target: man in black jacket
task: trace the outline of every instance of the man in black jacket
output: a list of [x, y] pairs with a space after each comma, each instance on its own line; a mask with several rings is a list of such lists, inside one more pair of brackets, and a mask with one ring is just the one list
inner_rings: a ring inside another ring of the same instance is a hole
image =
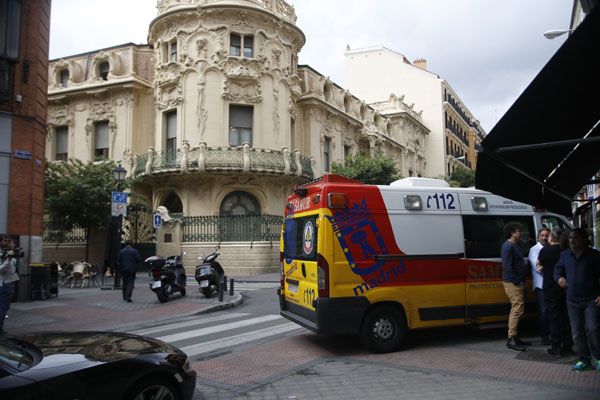
[[131, 246], [131, 241], [127, 241], [125, 246], [119, 253], [117, 259], [117, 267], [122, 277], [122, 288], [124, 301], [131, 302], [131, 298], [137, 269], [142, 260], [138, 251]]
[[594, 368], [600, 372], [600, 253], [589, 246], [587, 233], [584, 229], [576, 228], [569, 235], [571, 249], [562, 252], [559, 260], [554, 269], [554, 278], [560, 287], [566, 288], [567, 306], [572, 332], [573, 340], [576, 346], [579, 359], [572, 369], [577, 372], [592, 369], [591, 356], [595, 357], [596, 361]]
[[548, 350], [549, 354], [556, 356], [560, 355], [565, 356], [572, 353], [572, 346], [571, 329], [567, 309], [565, 293], [565, 289], [561, 288], [554, 280], [554, 266], [558, 263], [561, 253], [568, 248], [563, 247], [559, 244], [561, 233], [553, 230], [550, 234], [550, 245], [541, 249], [538, 258], [538, 270], [541, 270], [543, 277], [543, 290], [549, 325], [551, 346]]

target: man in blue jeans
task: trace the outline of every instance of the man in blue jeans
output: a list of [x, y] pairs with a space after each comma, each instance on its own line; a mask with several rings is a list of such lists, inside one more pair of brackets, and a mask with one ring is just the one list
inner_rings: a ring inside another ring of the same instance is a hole
[[559, 260], [554, 269], [554, 278], [560, 287], [566, 288], [567, 305], [573, 340], [576, 346], [579, 359], [572, 369], [577, 372], [592, 369], [592, 356], [596, 359], [595, 369], [600, 372], [600, 252], [589, 247], [587, 233], [584, 229], [576, 228], [570, 234], [569, 238], [571, 248], [562, 252]]

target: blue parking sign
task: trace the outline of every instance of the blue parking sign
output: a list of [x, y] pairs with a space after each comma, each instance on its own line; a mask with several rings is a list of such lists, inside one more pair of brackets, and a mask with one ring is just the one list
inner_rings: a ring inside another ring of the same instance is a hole
[[127, 203], [127, 196], [128, 194], [124, 192], [112, 192], [112, 203]]
[[162, 219], [160, 214], [159, 213], [155, 213], [153, 216], [153, 224], [154, 228], [158, 228], [159, 227], [162, 225]]

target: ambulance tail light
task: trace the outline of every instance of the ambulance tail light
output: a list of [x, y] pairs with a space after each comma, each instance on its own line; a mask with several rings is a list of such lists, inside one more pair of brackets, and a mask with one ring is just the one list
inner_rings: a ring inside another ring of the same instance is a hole
[[280, 252], [280, 287], [283, 291], [284, 287], [284, 256], [283, 252]]
[[472, 197], [471, 200], [474, 212], [475, 211], [488, 211], [488, 206], [487, 199], [484, 197]]
[[346, 209], [348, 205], [348, 197], [343, 193], [329, 193], [328, 196], [328, 207], [332, 209]]
[[319, 254], [317, 260], [317, 271], [318, 293], [318, 298], [325, 298], [329, 297], [329, 266], [327, 262], [323, 256]]

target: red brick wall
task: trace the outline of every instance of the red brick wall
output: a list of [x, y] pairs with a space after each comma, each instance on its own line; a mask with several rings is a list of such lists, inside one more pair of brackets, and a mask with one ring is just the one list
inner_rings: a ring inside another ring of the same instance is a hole
[[[12, 158], [9, 188], [9, 202], [8, 235], [31, 235], [40, 236], [43, 230], [42, 224], [44, 193], [44, 163], [46, 138], [47, 86], [50, 18], [51, 0], [22, 0], [19, 59], [14, 70], [14, 83], [12, 104], [13, 124], [12, 149], [30, 152], [32, 156], [30, 160]], [[29, 73], [24, 77], [24, 66], [29, 62]], [[22, 101], [16, 102], [16, 95], [22, 95]]]

